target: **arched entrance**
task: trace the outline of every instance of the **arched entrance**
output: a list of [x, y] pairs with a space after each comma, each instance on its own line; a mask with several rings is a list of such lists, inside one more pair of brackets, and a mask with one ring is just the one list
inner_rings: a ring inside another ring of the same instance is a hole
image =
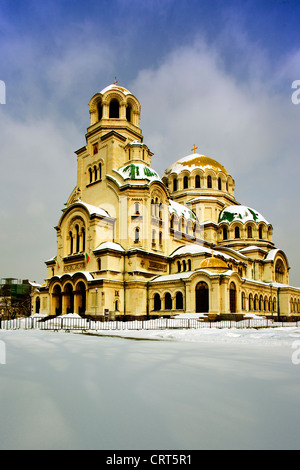
[[231, 281], [229, 293], [230, 297], [230, 312], [232, 313], [236, 313], [236, 287], [233, 281], [232, 283]]
[[80, 315], [84, 315], [86, 310], [86, 288], [84, 282], [80, 281], [77, 285], [76, 287], [77, 305], [78, 314]]
[[53, 309], [53, 313], [56, 315], [60, 315], [62, 312], [62, 295], [61, 288], [59, 285], [55, 285], [52, 295]]
[[74, 293], [72, 284], [68, 283], [67, 283], [64, 288], [64, 312], [62, 313], [74, 313]]
[[196, 313], [201, 313], [208, 312], [209, 310], [209, 289], [208, 285], [204, 282], [199, 282], [196, 287]]

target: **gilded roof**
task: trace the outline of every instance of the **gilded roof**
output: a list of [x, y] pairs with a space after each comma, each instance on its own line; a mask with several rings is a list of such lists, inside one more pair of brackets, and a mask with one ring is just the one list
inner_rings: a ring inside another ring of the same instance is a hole
[[192, 171], [197, 168], [204, 170], [213, 169], [216, 173], [223, 172], [226, 176], [228, 173], [224, 166], [215, 160], [209, 157], [195, 153], [193, 153], [179, 160], [169, 167], [165, 172], [166, 175], [172, 173], [172, 172], [179, 173], [184, 170]]
[[219, 258], [213, 256], [209, 258], [205, 258], [200, 264], [200, 268], [221, 268], [228, 269], [228, 266], [225, 261], [224, 261]]

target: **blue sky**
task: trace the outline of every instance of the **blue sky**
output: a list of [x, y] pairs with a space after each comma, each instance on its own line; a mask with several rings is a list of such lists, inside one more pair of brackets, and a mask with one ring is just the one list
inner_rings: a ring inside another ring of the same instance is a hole
[[2, 203], [0, 210], [1, 229], [0, 234], [1, 278], [10, 276], [40, 281], [46, 276], [44, 261], [54, 256], [56, 249], [56, 234], [54, 228], [66, 201], [76, 182], [76, 159], [73, 152], [85, 144], [85, 133], [89, 123], [88, 101], [94, 94], [113, 82], [115, 77], [139, 99], [142, 105], [141, 125], [145, 142], [154, 154], [152, 165], [160, 174], [175, 161], [187, 155], [195, 143], [198, 151], [220, 161], [235, 179], [237, 200], [256, 209], [273, 224], [275, 245], [286, 252], [291, 266], [291, 283], [300, 286], [299, 213], [299, 190], [300, 106], [291, 103], [292, 81], [300, 79], [300, 1], [134, 0], [85, 1], [67, 0], [0, 0], [0, 79], [6, 83], [6, 105], [0, 105], [0, 123], [1, 157], [0, 188]]

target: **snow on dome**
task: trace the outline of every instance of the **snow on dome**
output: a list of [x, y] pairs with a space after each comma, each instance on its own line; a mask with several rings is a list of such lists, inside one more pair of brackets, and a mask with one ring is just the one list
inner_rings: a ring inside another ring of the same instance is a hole
[[94, 251], [97, 251], [104, 250], [108, 249], [116, 251], [123, 252], [125, 251], [123, 247], [119, 244], [114, 242], [108, 242], [108, 241], [100, 244]]
[[172, 200], [169, 200], [169, 212], [170, 214], [174, 213], [179, 217], [183, 217], [186, 219], [190, 219], [196, 222], [197, 218], [193, 211], [192, 211], [183, 205], [176, 202]]
[[212, 169], [217, 173], [222, 171], [225, 175], [229, 175], [227, 171], [220, 163], [213, 159], [204, 155], [196, 154], [198, 153], [193, 153], [179, 160], [172, 165], [165, 171], [165, 175], [172, 173], [179, 173], [184, 170], [192, 171], [193, 170], [199, 168], [205, 171], [205, 170]]
[[249, 221], [253, 221], [257, 223], [263, 222], [269, 225], [269, 223], [260, 213], [253, 209], [249, 207], [241, 205], [232, 205], [227, 207], [222, 210], [219, 216], [219, 223], [224, 222], [231, 223], [235, 221], [241, 221], [243, 224]]
[[129, 179], [134, 180], [141, 180], [145, 179], [151, 182], [154, 181], [161, 181], [160, 177], [156, 171], [144, 164], [140, 163], [131, 163], [126, 165], [118, 170], [114, 170], [125, 180]]
[[131, 94], [131, 92], [125, 88], [117, 85], [114, 83], [104, 88], [100, 93], [103, 94], [108, 91], [114, 90], [119, 91], [120, 91], [125, 95]]

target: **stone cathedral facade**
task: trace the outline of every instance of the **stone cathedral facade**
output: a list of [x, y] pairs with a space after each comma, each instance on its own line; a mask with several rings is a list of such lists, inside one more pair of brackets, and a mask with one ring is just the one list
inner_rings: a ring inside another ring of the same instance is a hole
[[146, 317], [184, 313], [202, 313], [211, 315], [256, 314], [272, 316], [300, 316], [300, 289], [289, 286], [289, 264], [285, 253], [274, 245], [272, 240], [273, 226], [259, 212], [236, 201], [234, 193], [235, 183], [232, 177], [222, 165], [213, 159], [199, 154], [195, 145], [188, 155], [173, 163], [161, 178], [151, 166], [152, 151], [144, 142], [139, 124], [141, 107], [137, 98], [126, 89], [114, 83], [93, 96], [89, 102], [90, 122], [86, 135], [86, 144], [77, 151], [77, 183], [63, 209], [57, 225], [57, 254], [46, 262], [48, 277], [33, 297], [33, 311], [48, 315], [75, 313], [84, 316], [101, 316], [108, 312], [111, 319], [130, 316]]

